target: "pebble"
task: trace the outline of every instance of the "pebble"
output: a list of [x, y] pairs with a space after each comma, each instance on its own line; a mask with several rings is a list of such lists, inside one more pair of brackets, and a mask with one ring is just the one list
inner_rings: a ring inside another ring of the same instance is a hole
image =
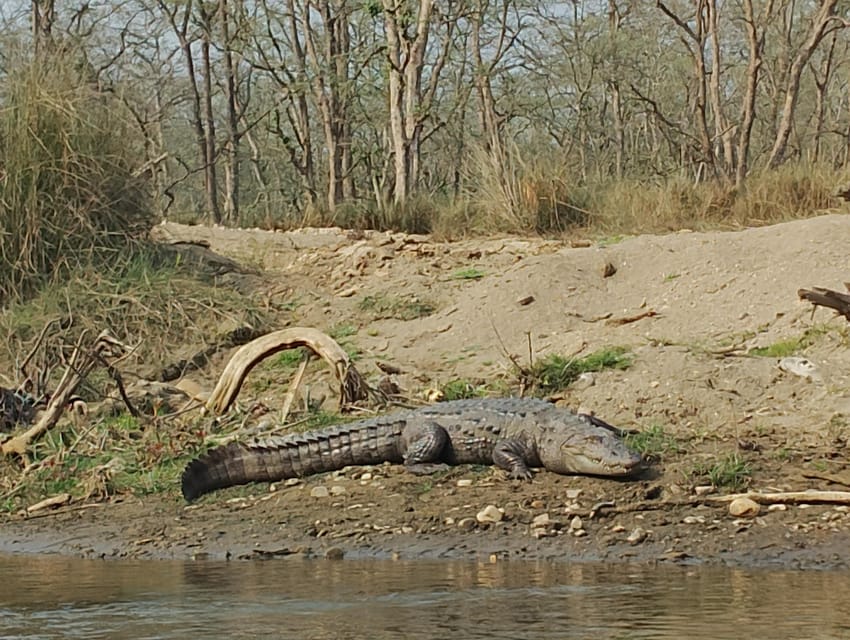
[[578, 499], [582, 492], [582, 489], [568, 489], [565, 494], [567, 499], [574, 501]]
[[550, 527], [553, 523], [548, 513], [543, 513], [533, 518], [532, 523], [532, 528], [546, 528]]
[[583, 537], [588, 535], [588, 532], [584, 529], [579, 529], [572, 532], [572, 533], [574, 537]]
[[714, 489], [713, 485], [701, 485], [694, 487], [694, 493], [698, 496], [703, 496], [711, 493]]
[[362, 481], [367, 481], [372, 480], [373, 476], [374, 475], [370, 472], [363, 472], [365, 473], [361, 474], [359, 479]]
[[339, 560], [343, 559], [344, 555], [344, 551], [337, 547], [331, 547], [326, 550], [325, 555], [325, 559], [330, 560]]
[[290, 487], [295, 486], [301, 484], [303, 482], [301, 478], [290, 478], [285, 480], [284, 485], [286, 487]]
[[341, 495], [346, 493], [347, 491], [345, 487], [340, 485], [331, 486], [329, 491], [332, 495], [336, 496]]
[[589, 372], [585, 372], [580, 374], [578, 378], [571, 384], [571, 387], [578, 390], [581, 390], [589, 388], [595, 385], [596, 380], [594, 375]]
[[638, 526], [627, 536], [626, 541], [632, 545], [636, 545], [642, 543], [648, 536], [648, 532], [644, 529], [642, 527]]
[[312, 488], [310, 493], [311, 497], [318, 498], [324, 498], [330, 495], [328, 488], [324, 486], [317, 486]]
[[618, 525], [613, 525], [610, 529], [611, 532], [616, 533], [620, 533], [625, 531], [626, 529], [623, 525], [617, 524]]
[[533, 509], [541, 509], [545, 507], [545, 503], [544, 501], [539, 499], [535, 499], [530, 503], [530, 507]]
[[491, 523], [500, 522], [504, 517], [503, 511], [498, 508], [494, 505], [489, 505], [477, 513], [476, 518], [479, 523]]
[[685, 516], [682, 520], [682, 524], [705, 524], [705, 516]]
[[772, 504], [768, 506], [767, 511], [769, 512], [782, 511], [786, 511], [787, 509], [787, 505], [783, 504]]
[[457, 486], [460, 487], [468, 487], [472, 485], [473, 481], [470, 479], [459, 479], [457, 482]]
[[405, 525], [401, 527], [401, 533], [404, 534], [410, 534], [414, 532], [414, 528], [408, 525]]
[[574, 532], [583, 529], [583, 524], [582, 519], [578, 516], [572, 517], [569, 527], [570, 531]]
[[469, 517], [460, 519], [457, 523], [458, 528], [464, 531], [470, 531], [476, 528], [477, 522], [475, 518]]
[[729, 503], [728, 508], [729, 514], [736, 518], [743, 517], [753, 517], [759, 514], [760, 509], [760, 505], [751, 499], [744, 497], [736, 499]]

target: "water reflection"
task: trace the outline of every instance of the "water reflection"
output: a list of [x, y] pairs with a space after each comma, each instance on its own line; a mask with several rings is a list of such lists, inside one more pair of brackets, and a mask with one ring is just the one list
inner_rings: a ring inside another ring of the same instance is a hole
[[211, 563], [86, 561], [64, 557], [0, 557], [0, 638], [246, 638], [265, 637], [300, 638], [591, 638], [601, 640], [688, 638], [692, 640], [754, 637], [827, 639], [850, 638], [850, 574], [839, 572], [777, 572], [699, 568], [505, 562], [496, 564], [445, 562], [314, 561], [291, 559], [257, 562]]

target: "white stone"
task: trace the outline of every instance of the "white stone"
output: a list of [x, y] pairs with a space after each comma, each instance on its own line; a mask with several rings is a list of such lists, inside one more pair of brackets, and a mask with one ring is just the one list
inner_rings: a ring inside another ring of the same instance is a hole
[[494, 505], [488, 505], [476, 514], [477, 521], [481, 523], [491, 523], [500, 522], [503, 518], [503, 511], [498, 508]]

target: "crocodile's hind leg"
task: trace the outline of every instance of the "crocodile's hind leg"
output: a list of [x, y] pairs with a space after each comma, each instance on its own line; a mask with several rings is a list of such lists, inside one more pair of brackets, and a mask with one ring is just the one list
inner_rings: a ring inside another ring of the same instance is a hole
[[426, 475], [447, 469], [450, 466], [439, 461], [449, 441], [449, 436], [445, 429], [435, 423], [429, 423], [417, 426], [413, 433], [405, 433], [404, 435], [407, 440], [407, 445], [404, 455], [404, 464], [407, 470], [417, 475]]
[[511, 478], [518, 479], [531, 479], [533, 475], [527, 464], [528, 454], [526, 446], [518, 440], [507, 439], [498, 443], [494, 449], [492, 455], [494, 464], [500, 468], [508, 471]]

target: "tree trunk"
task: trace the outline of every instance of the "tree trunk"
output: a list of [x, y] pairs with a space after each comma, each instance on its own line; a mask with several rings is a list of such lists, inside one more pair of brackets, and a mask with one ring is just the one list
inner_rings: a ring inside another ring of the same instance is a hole
[[232, 45], [230, 31], [230, 17], [228, 9], [227, 0], [219, 0], [219, 18], [221, 22], [223, 55], [227, 112], [227, 139], [225, 145], [226, 154], [225, 173], [224, 216], [226, 221], [231, 224], [237, 223], [239, 219], [239, 204], [240, 170], [239, 155], [240, 135], [238, 126], [239, 116], [237, 109], [236, 81], [237, 71], [232, 52]]
[[[405, 202], [417, 185], [418, 181], [421, 128], [427, 107], [422, 101], [422, 75], [433, 7], [433, 0], [420, 0], [414, 23], [415, 29], [412, 38], [408, 38], [405, 27], [408, 16], [403, 14], [406, 4], [392, 0], [383, 0], [385, 32], [387, 38], [389, 123], [394, 170], [393, 201], [398, 204]], [[439, 74], [438, 69], [432, 74], [431, 82], [435, 83]]]
[[838, 0], [823, 0], [811, 22], [806, 39], [794, 58], [789, 70], [779, 125], [768, 162], [768, 168], [775, 168], [784, 162], [787, 149], [787, 145], [793, 125], [796, 108], [799, 97], [800, 79], [805, 66], [824, 36], [829, 23], [833, 18]]
[[204, 168], [205, 182], [205, 207], [207, 213], [215, 223], [221, 223], [222, 219], [218, 196], [218, 187], [216, 167], [217, 158], [215, 116], [213, 106], [213, 74], [210, 55], [211, 39], [211, 31], [210, 16], [201, 3], [199, 7], [200, 18], [203, 25], [201, 43], [202, 79], [203, 87], [202, 102], [204, 125], [205, 164]]
[[[747, 36], [749, 57], [746, 75], [746, 88], [742, 103], [737, 145], [737, 163], [735, 169], [735, 184], [739, 189], [743, 184], [749, 169], [749, 156], [753, 124], [755, 120], [755, 109], [760, 70], [763, 63], [762, 55], [764, 46], [764, 27], [760, 34], [755, 19], [752, 0], [743, 0], [744, 20]], [[769, 0], [765, 6], [763, 14], [766, 20], [772, 12], [773, 0]]]

